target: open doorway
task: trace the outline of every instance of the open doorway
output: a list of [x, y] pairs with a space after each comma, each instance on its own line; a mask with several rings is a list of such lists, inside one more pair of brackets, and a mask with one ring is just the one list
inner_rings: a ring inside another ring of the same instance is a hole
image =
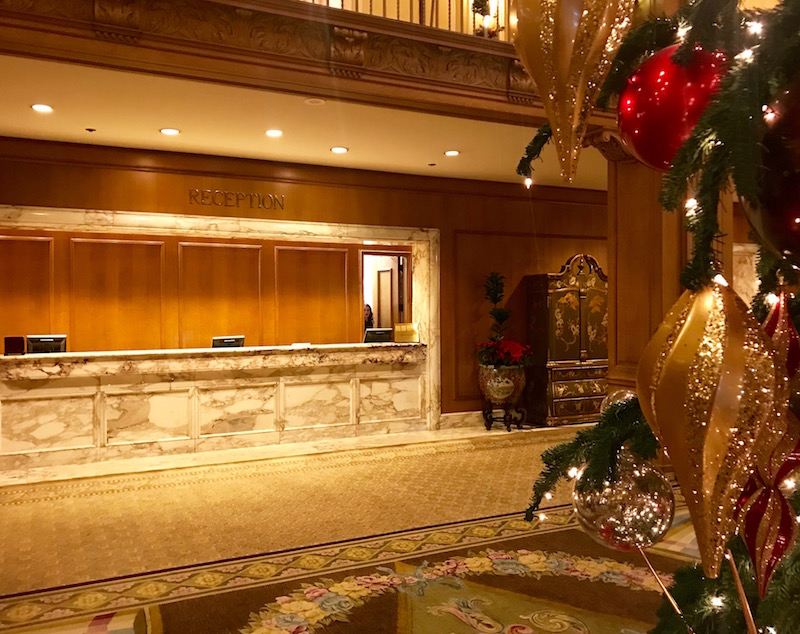
[[362, 290], [364, 307], [364, 328], [394, 328], [395, 324], [411, 322], [411, 286], [410, 253], [400, 252], [364, 251], [362, 255]]

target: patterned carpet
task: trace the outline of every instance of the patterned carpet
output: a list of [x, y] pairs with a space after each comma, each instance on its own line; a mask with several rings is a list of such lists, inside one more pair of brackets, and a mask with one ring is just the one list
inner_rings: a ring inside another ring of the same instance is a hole
[[[547, 447], [569, 440], [576, 430], [564, 428], [505, 433], [494, 432], [467, 439], [216, 466], [0, 488], [0, 596], [165, 570], [437, 525], [521, 512], [527, 505], [533, 482], [541, 466], [540, 453]], [[553, 505], [567, 501], [566, 489], [552, 500]]]
[[[652, 626], [660, 599], [658, 587], [638, 555], [617, 553], [597, 545], [577, 529], [571, 506], [549, 509], [544, 517], [528, 524], [517, 515], [464, 522], [161, 572], [0, 600], [0, 631], [52, 632], [66, 634], [112, 632], [139, 634], [212, 634], [242, 632], [249, 634], [400, 634], [501, 632], [511, 634], [562, 632], [569, 634], [643, 634]], [[651, 558], [666, 580], [683, 559], [655, 554]]]

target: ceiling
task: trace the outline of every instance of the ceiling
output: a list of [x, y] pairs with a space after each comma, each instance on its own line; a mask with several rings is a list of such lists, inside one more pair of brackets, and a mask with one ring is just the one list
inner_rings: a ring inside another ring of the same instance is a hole
[[[535, 132], [532, 128], [328, 100], [321, 105], [309, 105], [302, 96], [17, 57], [0, 56], [0, 77], [4, 78], [0, 101], [0, 135], [16, 137], [229, 156], [434, 176], [510, 182], [522, 182], [515, 170], [519, 158]], [[573, 187], [606, 190], [607, 165], [605, 160], [595, 148], [584, 148]], [[536, 184], [566, 186], [560, 177], [554, 148], [550, 143], [534, 166]], [[55, 108], [51, 114], [39, 114], [30, 109], [33, 103], [45, 103]], [[158, 131], [166, 127], [178, 128], [181, 135], [168, 137]], [[270, 127], [282, 130], [284, 136], [275, 139], [265, 136]], [[349, 152], [338, 156], [330, 152], [331, 146], [348, 146]], [[445, 150], [459, 150], [459, 157], [445, 157]]]

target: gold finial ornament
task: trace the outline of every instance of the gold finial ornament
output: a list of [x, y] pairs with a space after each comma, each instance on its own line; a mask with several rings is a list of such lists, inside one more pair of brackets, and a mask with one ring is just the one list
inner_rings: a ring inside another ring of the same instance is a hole
[[549, 120], [560, 163], [562, 177], [568, 182], [573, 181], [583, 140], [595, 101], [619, 47], [631, 24], [635, 4], [634, 0], [514, 0], [512, 7], [517, 17], [514, 45], [523, 65], [535, 83]]
[[718, 577], [726, 544], [735, 531], [737, 502], [759, 458], [759, 439], [771, 422], [776, 399], [783, 398], [782, 376], [777, 371], [770, 340], [748, 308], [732, 289], [719, 283], [714, 283], [698, 291], [687, 291], [677, 302], [642, 354], [637, 377], [637, 390], [645, 417], [668, 454], [691, 515], [706, 577]]

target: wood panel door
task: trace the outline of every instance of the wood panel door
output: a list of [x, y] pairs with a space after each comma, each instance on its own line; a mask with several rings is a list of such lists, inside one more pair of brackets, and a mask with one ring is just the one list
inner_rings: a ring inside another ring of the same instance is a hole
[[398, 302], [394, 292], [393, 275], [393, 269], [380, 269], [376, 271], [375, 293], [376, 313], [376, 321], [375, 326], [382, 328], [393, 328], [395, 321], [394, 315], [397, 309]]
[[277, 344], [282, 345], [298, 342], [307, 342], [315, 344], [348, 342], [348, 248], [326, 248], [278, 246], [275, 250], [275, 296]]
[[261, 318], [261, 245], [245, 244], [216, 244], [196, 242], [181, 242], [179, 246], [179, 285], [180, 347], [210, 347], [214, 336], [245, 335], [245, 345], [262, 345]]
[[0, 236], [0, 296], [3, 306], [0, 312], [0, 337], [51, 333], [54, 289], [53, 284], [53, 239], [48, 237]]
[[163, 241], [140, 241], [81, 239], [74, 238], [70, 242], [71, 255], [70, 332], [68, 343], [71, 350], [130, 350], [162, 348], [163, 278]]

